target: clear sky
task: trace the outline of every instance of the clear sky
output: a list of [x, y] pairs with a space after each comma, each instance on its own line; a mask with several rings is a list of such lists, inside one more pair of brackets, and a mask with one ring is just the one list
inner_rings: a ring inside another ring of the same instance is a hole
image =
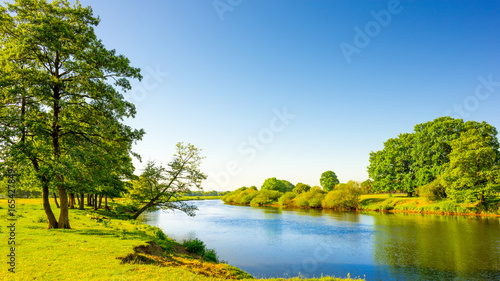
[[158, 0], [140, 1], [118, 0], [82, 0], [82, 5], [90, 5], [102, 21], [95, 31], [108, 49], [115, 49], [130, 59], [132, 65], [141, 68], [145, 80], [133, 82], [134, 89], [124, 95], [137, 105], [137, 118], [125, 122], [136, 128], [144, 128], [147, 134], [133, 149], [143, 156], [143, 162], [134, 161], [138, 174], [148, 158], [165, 165], [171, 158], [177, 141], [189, 142], [203, 149], [204, 161], [201, 169], [210, 176], [204, 184], [206, 190], [233, 190], [242, 186], [261, 185], [265, 179], [271, 177], [318, 186], [321, 172], [333, 169], [341, 182], [366, 180], [369, 152], [381, 149], [385, 140], [413, 130], [413, 126], [448, 114], [468, 120], [485, 121], [500, 129], [500, 1], [401, 1], [251, 0]]

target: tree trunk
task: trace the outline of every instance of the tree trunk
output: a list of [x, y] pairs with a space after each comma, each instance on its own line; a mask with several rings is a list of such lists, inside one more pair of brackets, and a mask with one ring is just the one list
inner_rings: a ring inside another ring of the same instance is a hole
[[110, 208], [109, 208], [107, 203], [108, 201], [107, 202], [108, 197], [109, 196], [105, 195], [105, 210], [110, 210]]
[[412, 197], [413, 196], [413, 192], [408, 192], [407, 195], [407, 197]]
[[57, 200], [57, 197], [55, 192], [54, 191], [53, 195], [55, 203], [57, 208], [60, 208], [60, 206]]
[[77, 192], [76, 196], [73, 195], [75, 199], [76, 197], [75, 205], [80, 205], [80, 196], [78, 194]]
[[79, 210], [84, 210], [84, 193], [81, 193], [80, 195], [79, 206]]
[[58, 186], [59, 195], [61, 203], [60, 206], [61, 211], [60, 214], [58, 226], [59, 228], [70, 229], [69, 219], [68, 198], [68, 196], [65, 188], [59, 187]]
[[69, 209], [75, 209], [75, 198], [73, 193], [70, 193], [69, 196]]
[[48, 182], [42, 178], [42, 190], [43, 204], [44, 210], [46, 214], [48, 222], [48, 228], [50, 229], [54, 228], [58, 228], [58, 223], [52, 210], [50, 205], [49, 198], [49, 193]]
[[[58, 223], [52, 210], [50, 205], [49, 196], [49, 183], [46, 177], [42, 175], [41, 178], [42, 193], [43, 203], [43, 207], [46, 214], [48, 223], [48, 227], [49, 229], [58, 228]], [[39, 171], [39, 166], [38, 161], [36, 158], [32, 158], [31, 161], [36, 172], [38, 173]]]
[[97, 197], [98, 199], [98, 194], [95, 194], [93, 200], [94, 206], [94, 210], [98, 210], [98, 202]]
[[145, 205], [144, 207], [139, 210], [134, 214], [133, 219], [136, 220], [138, 216], [144, 212], [144, 211], [153, 206], [154, 206], [154, 204], [156, 200], [154, 199], [152, 200]]
[[102, 208], [102, 200], [103, 196], [101, 193], [99, 196], [99, 201], [98, 208]]
[[89, 194], [87, 196], [87, 206], [91, 207], [92, 205], [93, 207], [91, 200], [92, 202], [91, 198], [92, 200], [92, 196], [93, 195]]

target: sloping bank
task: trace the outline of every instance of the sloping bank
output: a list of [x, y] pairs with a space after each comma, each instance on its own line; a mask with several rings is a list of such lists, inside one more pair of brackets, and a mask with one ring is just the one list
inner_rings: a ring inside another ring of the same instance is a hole
[[[206, 249], [202, 255], [187, 251], [190, 246], [196, 248], [199, 244], [184, 246], [165, 236], [160, 229], [139, 222], [124, 219], [123, 213], [124, 209], [123, 205], [113, 204], [113, 212], [82, 210], [70, 210], [71, 229], [48, 229], [41, 199], [18, 199], [16, 203], [17, 220], [16, 225], [15, 273], [7, 272], [8, 263], [4, 262], [2, 280], [208, 280], [212, 281], [237, 279], [250, 280], [251, 276], [239, 269], [226, 264], [209, 261], [217, 258], [215, 252]], [[6, 200], [0, 199], [1, 217], [4, 222], [7, 218]], [[9, 233], [3, 230], [0, 233], [2, 241], [7, 241]], [[325, 277], [318, 279], [305, 279], [308, 280], [353, 280]], [[269, 280], [300, 280], [297, 278], [290, 279], [266, 279]]]

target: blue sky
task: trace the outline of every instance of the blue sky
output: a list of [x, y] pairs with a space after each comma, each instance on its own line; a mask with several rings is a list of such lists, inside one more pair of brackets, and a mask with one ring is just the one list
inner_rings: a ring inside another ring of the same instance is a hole
[[273, 177], [317, 186], [322, 172], [332, 169], [342, 182], [367, 179], [368, 153], [381, 149], [384, 141], [401, 133], [411, 132], [416, 124], [426, 122], [445, 115], [487, 122], [500, 129], [498, 109], [500, 104], [500, 1], [383, 1], [269, 0], [161, 1], [94, 0], [81, 2], [90, 5], [102, 21], [95, 31], [106, 46], [128, 57], [133, 65], [142, 69], [144, 81], [133, 81], [134, 89], [124, 95], [137, 105], [136, 119], [125, 121], [136, 128], [144, 128], [147, 134], [133, 149], [144, 157], [142, 163], [135, 161], [138, 174], [148, 158], [164, 164], [171, 160], [176, 142], [189, 142], [203, 149], [204, 161], [201, 169], [210, 176], [204, 184], [206, 190], [233, 190], [242, 186], [261, 185], [266, 178]]

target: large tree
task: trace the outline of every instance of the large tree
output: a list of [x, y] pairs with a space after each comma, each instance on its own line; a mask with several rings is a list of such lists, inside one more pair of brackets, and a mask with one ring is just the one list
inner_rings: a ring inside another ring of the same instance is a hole
[[321, 185], [325, 191], [332, 191], [339, 182], [339, 181], [336, 175], [333, 171], [326, 171], [321, 175], [320, 179], [320, 183]]
[[414, 171], [412, 167], [413, 161], [412, 152], [414, 144], [414, 134], [401, 134], [396, 138], [392, 138], [384, 142], [384, 149], [381, 151], [376, 153], [372, 152], [370, 155], [370, 164], [368, 168], [368, 172], [371, 178], [374, 179], [374, 186], [375, 190], [389, 192], [397, 190], [407, 192], [408, 196], [412, 196], [416, 188]]
[[[12, 165], [31, 163], [42, 187], [43, 204], [49, 223], [49, 228], [70, 228], [68, 212], [68, 199], [67, 190], [71, 175], [79, 160], [71, 153], [75, 151], [89, 151], [84, 148], [89, 144], [104, 154], [123, 156], [123, 149], [130, 150], [130, 144], [142, 137], [143, 131], [133, 129], [121, 123], [124, 118], [135, 117], [135, 106], [124, 100], [121, 91], [131, 90], [129, 79], [141, 79], [139, 69], [129, 66], [129, 60], [125, 57], [105, 48], [94, 32], [94, 26], [98, 25], [99, 19], [93, 16], [91, 7], [82, 7], [78, 1], [74, 6], [65, 0], [56, 0], [49, 3], [45, 0], [17, 0], [13, 3], [0, 8], [0, 72], [0, 125], [0, 148], [9, 152], [3, 163]], [[49, 188], [51, 185], [58, 191], [61, 203], [61, 210], [59, 220], [55, 218], [48, 201]], [[117, 167], [109, 164], [111, 173]], [[108, 149], [117, 145], [122, 149]]]
[[148, 161], [144, 170], [138, 180], [133, 182], [133, 187], [130, 191], [131, 198], [144, 205], [133, 215], [134, 220], [141, 214], [149, 208], [157, 206], [166, 209], [175, 209], [180, 210], [189, 215], [193, 215], [196, 208], [183, 202], [178, 201], [179, 198], [193, 187], [201, 189], [201, 182], [207, 177], [198, 169], [203, 158], [200, 154], [200, 149], [190, 144], [177, 143], [176, 148], [176, 152], [171, 162], [169, 163], [167, 168], [158, 165], [153, 161]]
[[499, 172], [498, 161], [499, 163], [498, 150], [493, 149], [490, 144], [494, 141], [492, 136], [487, 134], [485, 135], [477, 129], [470, 129], [451, 142], [452, 151], [449, 156], [450, 158], [449, 166], [443, 176], [443, 178], [446, 183], [446, 192], [449, 198], [459, 203], [474, 203], [485, 204], [488, 199], [494, 196], [496, 192], [495, 187], [499, 179]]
[[368, 168], [369, 175], [373, 182], [374, 191], [392, 191], [399, 190], [407, 192], [410, 197], [417, 187], [426, 186], [433, 182], [450, 168], [450, 157], [454, 150], [452, 143], [474, 129], [486, 140], [485, 144], [496, 154], [496, 159], [500, 159], [498, 142], [496, 129], [488, 123], [472, 121], [465, 122], [461, 119], [456, 119], [449, 117], [441, 117], [432, 121], [416, 125], [413, 134], [400, 134], [397, 138], [393, 138], [386, 141], [382, 150], [370, 153], [370, 164]]

